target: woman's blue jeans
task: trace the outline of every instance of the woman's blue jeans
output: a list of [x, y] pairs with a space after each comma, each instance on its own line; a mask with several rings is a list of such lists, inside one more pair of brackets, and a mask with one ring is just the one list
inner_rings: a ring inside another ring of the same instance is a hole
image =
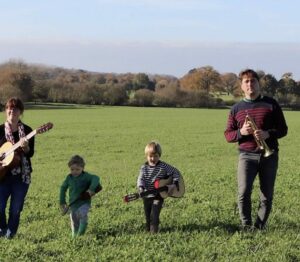
[[[22, 211], [26, 195], [28, 191], [29, 185], [21, 181], [20, 176], [7, 176], [4, 180], [0, 182], [0, 230], [4, 233], [9, 231], [10, 237], [16, 234], [19, 226], [20, 216], [21, 211]], [[7, 222], [6, 215], [6, 209], [9, 197], [10, 198], [9, 215]]]

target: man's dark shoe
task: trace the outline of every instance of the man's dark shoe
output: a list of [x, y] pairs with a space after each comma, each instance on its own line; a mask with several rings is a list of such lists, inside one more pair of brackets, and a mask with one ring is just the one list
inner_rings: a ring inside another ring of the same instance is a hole
[[159, 229], [158, 225], [150, 225], [150, 233], [156, 234], [156, 232], [157, 234]]
[[6, 230], [4, 230], [0, 229], [0, 237], [4, 237], [6, 234]]
[[13, 235], [12, 233], [9, 229], [6, 231], [5, 238], [8, 239], [12, 239], [14, 237], [14, 233]]

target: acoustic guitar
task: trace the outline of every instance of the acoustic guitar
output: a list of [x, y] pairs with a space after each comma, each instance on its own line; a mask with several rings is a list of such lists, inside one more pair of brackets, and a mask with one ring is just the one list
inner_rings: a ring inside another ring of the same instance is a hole
[[[13, 164], [14, 160], [16, 157], [15, 151], [21, 146], [21, 141], [16, 142], [18, 143], [13, 144], [10, 142], [5, 142], [0, 148], [0, 180], [4, 177], [6, 173], [9, 169], [12, 164]], [[49, 122], [50, 123], [45, 124], [34, 130], [24, 137], [28, 140], [37, 134], [41, 134], [53, 128], [53, 124]]]
[[178, 186], [179, 184], [179, 189], [175, 188], [171, 194], [168, 194], [168, 185], [172, 185], [173, 181], [172, 177], [171, 177], [164, 179], [159, 179], [154, 182], [154, 186], [156, 188], [152, 190], [148, 190], [141, 193], [131, 193], [124, 196], [123, 199], [126, 203], [145, 197], [151, 194], [158, 194], [164, 199], [168, 197], [179, 198], [183, 196], [185, 192], [185, 185], [182, 176], [180, 176]]

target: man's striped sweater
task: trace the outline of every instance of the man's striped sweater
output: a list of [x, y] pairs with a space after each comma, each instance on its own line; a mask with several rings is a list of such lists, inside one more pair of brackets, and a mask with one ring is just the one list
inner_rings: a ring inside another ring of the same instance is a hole
[[231, 110], [228, 118], [227, 125], [225, 132], [224, 132], [226, 140], [229, 142], [238, 142], [239, 146], [239, 150], [243, 152], [258, 152], [260, 151], [254, 138], [253, 135], [249, 135], [245, 136], [241, 135], [240, 130], [244, 123], [246, 115], [248, 114], [252, 117], [256, 124], [259, 130], [269, 131], [270, 137], [265, 141], [270, 148], [278, 152], [278, 139], [285, 136], [287, 134], [288, 128], [282, 111], [278, 103], [272, 98], [264, 96], [260, 96], [254, 100], [249, 100], [245, 99], [234, 105]]

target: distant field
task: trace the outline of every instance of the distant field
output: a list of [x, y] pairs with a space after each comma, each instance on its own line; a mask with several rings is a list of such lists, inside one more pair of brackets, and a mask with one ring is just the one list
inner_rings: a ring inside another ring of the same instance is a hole
[[[0, 239], [0, 261], [300, 261], [299, 243], [300, 239], [300, 210], [299, 197], [300, 173], [298, 165], [300, 161], [299, 147], [300, 113], [289, 111], [285, 113], [289, 128], [289, 136], [280, 140], [280, 165], [276, 186], [274, 208], [269, 220], [269, 227], [265, 232], [245, 233], [238, 231], [239, 221], [236, 206], [236, 173], [237, 155], [236, 144], [227, 144], [223, 134], [229, 110], [116, 107], [99, 107], [51, 109], [45, 107], [26, 110], [23, 121], [35, 128], [49, 121], [54, 123], [54, 129], [36, 137], [36, 151], [33, 160], [33, 180], [25, 205], [18, 235], [11, 241]], [[134, 192], [139, 169], [144, 160], [144, 148], [147, 142], [154, 139], [161, 143], [163, 151], [162, 159], [175, 166], [182, 172], [186, 185], [186, 193], [183, 199], [167, 199], [161, 215], [161, 232], [156, 235], [149, 235], [143, 231], [144, 220], [142, 202], [137, 201], [126, 204], [122, 202], [122, 196], [128, 192]], [[72, 154], [79, 154], [85, 157], [87, 170], [100, 176], [104, 190], [94, 198], [87, 234], [74, 242], [70, 236], [69, 217], [60, 215], [58, 204], [58, 194], [60, 185], [68, 172], [67, 163]], [[253, 213], [257, 209], [258, 185], [257, 180], [253, 193]]]

